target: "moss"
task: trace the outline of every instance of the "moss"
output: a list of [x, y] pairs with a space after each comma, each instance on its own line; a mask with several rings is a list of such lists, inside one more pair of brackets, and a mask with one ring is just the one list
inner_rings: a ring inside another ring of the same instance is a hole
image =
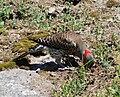
[[111, 6], [119, 7], [120, 6], [120, 2], [118, 2], [114, 0], [108, 0], [106, 3], [107, 7], [113, 7]]
[[38, 38], [43, 37], [48, 35], [48, 32], [44, 32], [46, 33], [36, 34], [32, 35], [27, 37], [20, 40], [16, 43], [15, 44], [12, 49], [13, 53], [14, 52], [22, 53], [25, 52], [29, 49], [27, 48], [30, 48], [36, 45], [36, 43], [28, 39], [32, 37], [33, 38]]
[[5, 62], [0, 64], [0, 71], [10, 68], [10, 69], [13, 68], [17, 67], [16, 63], [14, 62], [8, 61], [10, 62]]
[[4, 28], [0, 28], [0, 34], [4, 35], [4, 36], [8, 35], [8, 33]]
[[20, 52], [18, 53], [26, 52], [28, 49], [29, 48], [35, 45], [36, 43], [27, 39], [28, 38], [24, 38], [22, 39], [16, 43], [15, 44], [12, 49], [13, 52]]

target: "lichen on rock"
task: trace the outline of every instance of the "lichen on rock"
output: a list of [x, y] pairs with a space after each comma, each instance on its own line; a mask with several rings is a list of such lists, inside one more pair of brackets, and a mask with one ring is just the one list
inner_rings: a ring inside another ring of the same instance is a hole
[[16, 63], [11, 61], [6, 62], [2, 63], [0, 65], [0, 71], [4, 70], [9, 68], [9, 69], [17, 67]]

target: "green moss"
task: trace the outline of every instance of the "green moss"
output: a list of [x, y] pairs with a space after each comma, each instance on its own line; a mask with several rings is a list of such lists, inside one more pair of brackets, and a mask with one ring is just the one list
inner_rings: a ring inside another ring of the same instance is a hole
[[10, 68], [18, 67], [17, 66], [15, 62], [8, 61], [10, 62], [5, 62], [0, 64], [0, 71]]
[[33, 38], [39, 38], [45, 36], [49, 35], [48, 34], [48, 32], [44, 32], [46, 33], [36, 34], [32, 35], [27, 38], [24, 38], [20, 40], [16, 43], [15, 44], [12, 49], [13, 53], [14, 52], [22, 53], [27, 51], [28, 49], [29, 48], [30, 48], [36, 45], [36, 43], [28, 39], [32, 37]]
[[35, 45], [37, 43], [34, 43], [34, 42], [27, 39], [28, 38], [24, 38], [22, 39], [16, 43], [15, 44], [12, 49], [13, 52], [20, 52], [18, 53], [26, 52], [28, 49], [29, 48]]
[[8, 35], [8, 33], [4, 28], [0, 28], [0, 34], [4, 35], [4, 36]]

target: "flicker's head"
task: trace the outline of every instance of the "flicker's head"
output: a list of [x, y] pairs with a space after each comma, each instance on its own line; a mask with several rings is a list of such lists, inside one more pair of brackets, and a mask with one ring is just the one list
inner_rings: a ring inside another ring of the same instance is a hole
[[94, 64], [94, 59], [92, 54], [88, 49], [84, 49], [83, 52], [83, 64], [84, 62], [85, 66], [90, 67]]
[[89, 50], [84, 47], [84, 49], [82, 48], [81, 50], [81, 48], [77, 50], [78, 51], [74, 54], [77, 56], [81, 59], [85, 66], [86, 67], [91, 67], [94, 63], [94, 59], [92, 54]]

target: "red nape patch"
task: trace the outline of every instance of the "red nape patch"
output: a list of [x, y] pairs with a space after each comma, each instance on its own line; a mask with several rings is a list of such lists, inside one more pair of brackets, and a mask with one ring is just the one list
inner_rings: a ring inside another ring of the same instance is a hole
[[84, 50], [84, 56], [85, 58], [88, 54], [92, 54], [91, 53], [89, 50], [85, 49]]

